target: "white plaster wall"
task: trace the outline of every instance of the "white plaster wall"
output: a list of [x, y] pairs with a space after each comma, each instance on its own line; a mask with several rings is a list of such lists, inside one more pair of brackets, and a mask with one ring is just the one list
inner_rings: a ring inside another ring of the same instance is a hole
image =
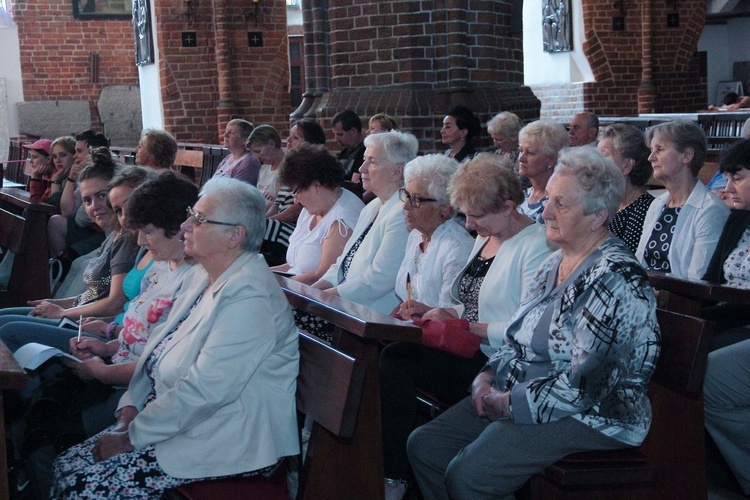
[[584, 39], [582, 5], [582, 0], [571, 0], [572, 16], [573, 52], [547, 53], [543, 51], [542, 18], [542, 5], [540, 1], [523, 1], [523, 35], [524, 57], [524, 83], [531, 86], [536, 85], [562, 84], [588, 82], [594, 81], [593, 73], [582, 50]]
[[[20, 51], [17, 26], [10, 27], [4, 26], [0, 27], [0, 50], [2, 50], [2, 62], [0, 65], [0, 78], [5, 79], [5, 85], [6, 104], [8, 112], [5, 125], [7, 128], [7, 133], [10, 137], [19, 136], [18, 120], [16, 104], [24, 101], [20, 58]], [[0, 124], [0, 133], [6, 133], [2, 124]]]
[[[732, 67], [734, 62], [750, 60], [750, 47], [746, 42], [750, 29], [750, 18], [738, 18], [729, 20], [726, 25], [709, 25], [705, 26], [698, 44], [698, 51], [707, 51], [707, 93], [710, 104], [715, 104], [717, 85], [719, 81], [733, 80]], [[744, 88], [745, 95], [750, 95], [750, 89]]]
[[139, 81], [141, 96], [141, 100], [143, 123], [143, 129], [151, 128], [160, 129], [164, 129], [164, 124], [163, 105], [161, 97], [159, 71], [159, 64], [160, 56], [157, 38], [158, 28], [157, 22], [154, 11], [154, 0], [151, 0], [151, 23], [154, 46], [154, 64], [145, 65], [139, 67]]

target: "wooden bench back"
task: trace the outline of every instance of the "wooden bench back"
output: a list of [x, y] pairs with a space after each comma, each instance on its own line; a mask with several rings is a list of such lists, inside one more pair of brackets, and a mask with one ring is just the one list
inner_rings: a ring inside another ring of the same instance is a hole
[[657, 315], [661, 331], [661, 352], [651, 384], [658, 384], [669, 390], [677, 392], [693, 399], [700, 397], [705, 373], [708, 353], [710, 349], [713, 324], [701, 319], [665, 310], [659, 309]]
[[640, 449], [657, 470], [657, 493], [660, 498], [705, 498], [707, 490], [702, 387], [714, 324], [701, 319], [659, 309], [657, 313], [662, 336], [662, 349], [649, 390], [649, 394], [653, 415], [651, 429]]
[[6, 292], [0, 295], [0, 307], [23, 305], [29, 300], [45, 298], [50, 296], [49, 283], [47, 234], [47, 217], [55, 212], [55, 208], [46, 204], [29, 202], [29, 192], [13, 188], [0, 189], [0, 245], [16, 253]]
[[364, 382], [365, 372], [363, 363], [325, 344], [319, 340], [302, 332], [299, 337], [300, 369], [297, 381], [297, 409], [337, 436], [347, 438], [353, 435]]

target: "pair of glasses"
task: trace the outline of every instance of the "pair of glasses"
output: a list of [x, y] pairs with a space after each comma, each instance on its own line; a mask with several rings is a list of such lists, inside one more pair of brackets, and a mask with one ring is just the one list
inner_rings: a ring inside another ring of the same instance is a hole
[[195, 228], [203, 224], [212, 224], [230, 226], [235, 226], [239, 224], [216, 221], [208, 219], [200, 213], [193, 210], [192, 207], [188, 206], [186, 212], [187, 217]]
[[428, 202], [437, 202], [437, 200], [433, 198], [421, 198], [417, 196], [412, 195], [407, 192], [405, 188], [399, 188], [399, 199], [403, 202], [408, 202], [412, 208], [419, 208], [423, 203]]

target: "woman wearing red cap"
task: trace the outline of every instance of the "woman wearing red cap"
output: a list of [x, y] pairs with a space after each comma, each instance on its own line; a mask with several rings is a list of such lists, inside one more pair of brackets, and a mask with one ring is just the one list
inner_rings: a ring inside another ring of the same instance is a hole
[[27, 159], [27, 164], [26, 173], [30, 175], [28, 187], [31, 202], [46, 202], [52, 194], [52, 185], [55, 180], [62, 182], [58, 177], [62, 172], [57, 171], [52, 159], [52, 141], [47, 139], [40, 139], [29, 145], [23, 145], [23, 148], [29, 150], [29, 155]]

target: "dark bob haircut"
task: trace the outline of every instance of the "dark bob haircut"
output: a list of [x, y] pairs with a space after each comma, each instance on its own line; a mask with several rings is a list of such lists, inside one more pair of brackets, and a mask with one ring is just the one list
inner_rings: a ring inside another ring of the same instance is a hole
[[169, 170], [164, 170], [142, 184], [133, 192], [125, 207], [129, 226], [134, 229], [142, 228], [150, 224], [158, 228], [163, 229], [165, 236], [171, 238], [180, 231], [180, 225], [185, 221], [187, 206], [193, 206], [198, 199], [199, 188], [184, 175]]
[[462, 106], [456, 106], [447, 113], [446, 116], [450, 116], [454, 118], [456, 122], [456, 126], [461, 130], [468, 130], [467, 140], [469, 140], [480, 135], [481, 129], [481, 123], [480, 121], [469, 108]]
[[750, 139], [744, 139], [731, 147], [722, 154], [720, 162], [720, 171], [723, 173], [728, 173], [733, 174], [744, 168], [750, 170]]
[[289, 186], [296, 190], [307, 188], [316, 182], [327, 189], [333, 189], [341, 184], [345, 179], [343, 168], [336, 158], [332, 155], [322, 146], [303, 143], [288, 152], [281, 164], [279, 174], [279, 182], [283, 185]]
[[306, 142], [312, 144], [326, 144], [326, 138], [325, 133], [322, 127], [317, 121], [310, 119], [299, 119], [292, 125], [297, 127]]

